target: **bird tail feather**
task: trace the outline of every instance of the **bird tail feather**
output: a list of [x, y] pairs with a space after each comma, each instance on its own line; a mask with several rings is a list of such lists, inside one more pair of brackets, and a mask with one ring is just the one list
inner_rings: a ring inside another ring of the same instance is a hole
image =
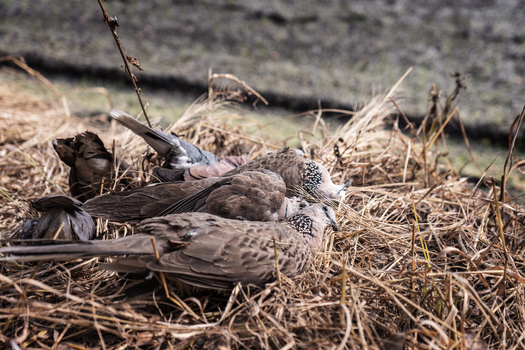
[[174, 135], [170, 135], [162, 131], [151, 128], [140, 122], [124, 111], [118, 110], [111, 110], [110, 116], [142, 138], [158, 153], [167, 158], [172, 167], [176, 169], [180, 168], [185, 169], [190, 165], [194, 165], [198, 164], [207, 165], [213, 164], [217, 159], [213, 153], [203, 150], [190, 143], [180, 139]]
[[141, 137], [158, 153], [164, 156], [174, 147], [180, 147], [180, 143], [176, 137], [163, 132], [159, 130], [153, 129], [137, 120], [127, 113], [120, 110], [112, 110], [109, 115], [121, 124]]
[[0, 261], [15, 260], [21, 262], [28, 261], [49, 260], [62, 261], [81, 258], [102, 257], [141, 254], [154, 254], [153, 246], [150, 240], [152, 236], [139, 234], [110, 241], [86, 241], [82, 243], [41, 245], [23, 246], [13, 246], [0, 248]]

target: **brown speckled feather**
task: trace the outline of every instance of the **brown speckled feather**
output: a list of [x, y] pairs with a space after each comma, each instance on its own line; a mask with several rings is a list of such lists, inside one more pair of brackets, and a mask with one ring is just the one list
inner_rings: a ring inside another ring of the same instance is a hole
[[[4, 259], [15, 259], [21, 261], [44, 260], [63, 260], [96, 256], [129, 255], [122, 259], [118, 259], [106, 268], [118, 271], [137, 271], [141, 270], [162, 271], [184, 283], [198, 287], [222, 290], [232, 289], [239, 282], [244, 285], [253, 284], [260, 286], [275, 279], [275, 249], [277, 249], [280, 272], [285, 275], [292, 276], [301, 273], [311, 261], [313, 251], [319, 248], [323, 233], [327, 225], [334, 225], [335, 215], [332, 208], [318, 204], [302, 210], [290, 220], [290, 224], [271, 222], [252, 222], [227, 219], [204, 213], [191, 213], [171, 215], [144, 220], [137, 228], [137, 234], [123, 238], [109, 241], [90, 241], [85, 244], [74, 244], [31, 247], [8, 247], [0, 249], [0, 253], [15, 255]], [[156, 259], [152, 249], [151, 236], [155, 236], [155, 243], [161, 258]]]

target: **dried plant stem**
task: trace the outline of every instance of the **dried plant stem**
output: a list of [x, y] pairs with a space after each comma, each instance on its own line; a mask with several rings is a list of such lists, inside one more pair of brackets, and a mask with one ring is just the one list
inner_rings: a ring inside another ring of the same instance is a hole
[[[504, 264], [503, 277], [500, 283], [499, 288], [499, 295], [505, 295], [506, 286], [507, 280], [507, 273], [509, 258], [507, 249], [505, 239], [503, 228], [503, 223], [501, 218], [501, 214], [499, 206], [497, 193], [494, 178], [492, 184], [493, 188], [494, 204], [494, 209], [496, 216], [496, 222], [498, 229], [499, 236], [501, 241], [502, 249], [505, 257]], [[501, 191], [503, 192], [504, 190], [502, 187]]]
[[140, 88], [138, 88], [136, 76], [132, 73], [128, 61], [132, 61], [136, 67], [142, 70], [139, 62], [135, 59], [131, 57], [126, 53], [124, 48], [117, 34], [117, 29], [116, 29], [119, 24], [116, 20], [110, 18], [101, 0], [97, 0], [100, 6], [103, 13], [103, 17], [109, 28], [114, 38], [124, 63], [126, 73], [130, 78], [133, 85], [143, 112], [149, 126], [152, 127], [152, 125], [147, 114]]
[[511, 126], [509, 134], [509, 151], [508, 151], [504, 166], [503, 171], [501, 182], [501, 191], [499, 200], [503, 203], [505, 203], [506, 181], [512, 167], [512, 154], [515, 148], [516, 141], [518, 137], [522, 122], [525, 115], [525, 105], [521, 113], [515, 118]]
[[[170, 300], [182, 309], [185, 310], [194, 317], [195, 321], [201, 318], [185, 303], [176, 295], [171, 294], [167, 285], [165, 275], [161, 270], [158, 274], [160, 278], [162, 285], [166, 295], [166, 298]], [[159, 263], [160, 257], [155, 241], [155, 237], [152, 236], [151, 239], [152, 245], [157, 263]]]
[[[158, 272], [159, 275], [161, 280], [161, 284], [162, 284], [167, 298], [170, 298], [170, 295], [169, 290], [167, 286], [164, 274], [161, 270], [160, 272]], [[160, 256], [158, 250], [156, 246], [155, 238], [153, 235], [151, 238], [151, 241], [154, 252], [155, 257], [157, 261], [157, 263], [160, 263]], [[182, 309], [182, 305], [178, 305], [181, 307]]]
[[280, 288], [282, 288], [281, 274], [280, 271], [278, 256], [278, 252], [276, 242], [276, 238], [277, 237], [273, 236], [274, 258], [275, 260], [275, 266], [278, 283]]
[[269, 104], [265, 98], [243, 81], [238, 78], [232, 74], [222, 74], [212, 73], [211, 69], [209, 70], [208, 93], [210, 97], [214, 94], [213, 81], [220, 78], [227, 79], [231, 80], [239, 84], [248, 91], [249, 94], [253, 94], [265, 104], [267, 105]]
[[343, 263], [341, 277], [341, 303], [344, 304], [346, 303], [346, 278], [347, 280], [346, 271], [346, 260], [343, 260]]
[[468, 150], [470, 157], [474, 164], [481, 173], [481, 169], [477, 162], [473, 152], [464, 127], [459, 111], [458, 110], [457, 116], [458, 116], [457, 120], [458, 120], [462, 135]]
[[65, 224], [66, 223], [62, 222], [57, 231], [55, 234], [52, 239], [55, 240], [57, 239]]

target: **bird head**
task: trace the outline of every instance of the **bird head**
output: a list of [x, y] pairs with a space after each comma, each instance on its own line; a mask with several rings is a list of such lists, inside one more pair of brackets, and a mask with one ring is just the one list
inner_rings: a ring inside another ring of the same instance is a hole
[[316, 191], [318, 195], [322, 198], [334, 199], [344, 201], [345, 193], [346, 189], [350, 186], [350, 181], [347, 181], [345, 184], [341, 185], [334, 184], [328, 171], [322, 164], [316, 163], [318, 168], [320, 179], [319, 185]]

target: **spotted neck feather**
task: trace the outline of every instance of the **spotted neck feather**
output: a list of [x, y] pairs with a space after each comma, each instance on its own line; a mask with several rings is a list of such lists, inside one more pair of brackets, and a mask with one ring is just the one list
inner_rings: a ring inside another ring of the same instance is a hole
[[314, 195], [317, 190], [323, 181], [321, 173], [318, 166], [314, 161], [309, 161], [304, 171], [303, 176], [305, 178], [305, 182], [303, 183], [303, 187], [309, 194]]
[[313, 231], [313, 219], [306, 215], [302, 214], [298, 214], [286, 219], [287, 223], [299, 233], [306, 238], [310, 239], [314, 237]]

